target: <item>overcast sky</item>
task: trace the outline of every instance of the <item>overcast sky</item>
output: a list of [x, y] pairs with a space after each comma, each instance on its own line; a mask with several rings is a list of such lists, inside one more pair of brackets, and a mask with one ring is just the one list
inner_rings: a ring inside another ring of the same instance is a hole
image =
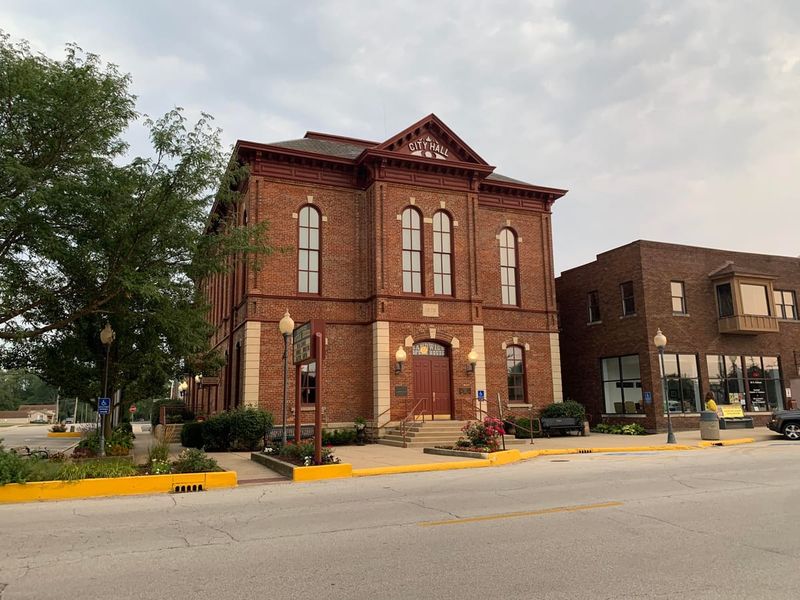
[[[214, 1], [168, 2], [1, 1], [0, 28], [53, 57], [62, 57], [65, 42], [74, 42], [131, 73], [140, 111], [156, 116], [176, 105], [214, 115], [229, 144], [239, 138], [266, 142], [298, 138], [310, 129], [380, 141], [433, 111], [500, 173], [542, 185], [567, 188], [571, 191], [554, 206], [554, 246], [557, 271], [589, 262], [598, 253], [640, 238], [797, 257], [800, 245], [800, 1], [751, 2], [586, 0], [526, 2], [423, 1], [233, 2]], [[142, 126], [128, 133], [135, 149], [142, 146]]]

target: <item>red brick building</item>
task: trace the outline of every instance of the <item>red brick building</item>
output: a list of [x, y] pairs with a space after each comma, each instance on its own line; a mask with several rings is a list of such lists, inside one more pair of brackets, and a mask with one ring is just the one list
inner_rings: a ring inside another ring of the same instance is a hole
[[[210, 413], [241, 405], [256, 405], [271, 411], [280, 423], [283, 388], [283, 340], [276, 326], [287, 308], [297, 325], [313, 318], [326, 321], [326, 358], [324, 366], [324, 420], [328, 427], [350, 424], [360, 415], [378, 426], [404, 418], [418, 404], [417, 411], [457, 420], [473, 414], [478, 389], [494, 400], [497, 394], [518, 409], [539, 408], [560, 399], [560, 369], [551, 238], [551, 207], [566, 191], [522, 182], [501, 175], [433, 114], [381, 143], [311, 132], [301, 139], [265, 144], [239, 140], [234, 152], [250, 169], [249, 182], [236, 213], [226, 217], [241, 223], [269, 222], [271, 243], [282, 250], [267, 258], [257, 273], [240, 262], [206, 284], [216, 331], [212, 343], [226, 358], [226, 367], [215, 377], [206, 376], [200, 389], [192, 382], [188, 398], [197, 411]], [[314, 411], [314, 367], [301, 378], [310, 385], [303, 392], [303, 411]], [[408, 356], [401, 372], [396, 372], [395, 355], [400, 347]], [[293, 405], [295, 380], [290, 364], [289, 399]], [[472, 371], [467, 356], [473, 348], [478, 359]]]
[[718, 404], [739, 403], [756, 424], [765, 424], [771, 410], [786, 407], [792, 395], [800, 394], [800, 324], [796, 297], [800, 284], [800, 259], [726, 251], [645, 241], [637, 241], [598, 255], [596, 261], [564, 272], [556, 281], [560, 323], [565, 397], [585, 404], [593, 422], [639, 423], [651, 431], [666, 429], [660, 364], [653, 339], [659, 327], [668, 338], [665, 362], [668, 401], [675, 429], [697, 428], [703, 397], [712, 390]]

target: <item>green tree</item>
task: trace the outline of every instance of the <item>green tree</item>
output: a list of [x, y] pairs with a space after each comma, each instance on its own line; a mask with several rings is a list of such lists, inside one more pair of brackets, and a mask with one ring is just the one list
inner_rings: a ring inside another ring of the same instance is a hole
[[[205, 114], [192, 124], [178, 108], [157, 119], [145, 119], [152, 147], [151, 156], [127, 159], [121, 133], [137, 117], [127, 75], [70, 45], [63, 62], [32, 54], [26, 43], [12, 44], [7, 35], [0, 35], [0, 339], [8, 340], [0, 349], [1, 364], [34, 371], [50, 384], [61, 386], [63, 397], [96, 398], [102, 391], [106, 351], [98, 333], [107, 320], [117, 333], [110, 352], [109, 391], [122, 390], [125, 404], [162, 394], [165, 381], [177, 373], [185, 357], [210, 373], [220, 360], [208, 351], [209, 326], [198, 284], [212, 273], [226, 271], [245, 259], [257, 265], [259, 256], [270, 253], [266, 224], [238, 225], [240, 195], [248, 173], [222, 149], [220, 132]], [[218, 208], [209, 219], [212, 203]]]

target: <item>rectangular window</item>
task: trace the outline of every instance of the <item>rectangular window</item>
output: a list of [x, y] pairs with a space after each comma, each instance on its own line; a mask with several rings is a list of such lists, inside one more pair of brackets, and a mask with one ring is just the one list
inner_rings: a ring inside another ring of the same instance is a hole
[[774, 290], [774, 301], [776, 309], [776, 316], [780, 319], [786, 319], [797, 320], [798, 318], [796, 299], [795, 292], [788, 290]]
[[777, 357], [745, 356], [707, 356], [710, 388], [714, 394], [717, 404], [740, 404], [743, 410], [755, 412], [763, 412], [783, 409], [783, 383]]
[[671, 291], [671, 297], [673, 314], [687, 314], [684, 283], [680, 281], [670, 281]]
[[731, 285], [728, 283], [716, 286], [719, 316], [721, 318], [730, 317], [734, 315], [733, 301]]
[[311, 363], [301, 366], [301, 403], [305, 405], [314, 405], [316, 400], [316, 363]]
[[623, 308], [623, 315], [626, 316], [635, 314], [634, 291], [632, 282], [626, 282], [620, 285]]
[[700, 399], [699, 378], [697, 362], [697, 356], [689, 354], [668, 354], [664, 353], [664, 369], [666, 373], [662, 372], [662, 377], [665, 377], [667, 404], [671, 413], [679, 412], [688, 413], [700, 412]]
[[639, 359], [638, 355], [629, 355], [627, 356], [604, 358], [601, 362], [606, 414], [644, 414], [641, 384]]
[[595, 323], [601, 321], [600, 309], [599, 300], [599, 295], [598, 291], [593, 291], [588, 293], [588, 297], [589, 323]]
[[740, 284], [740, 291], [742, 298], [742, 307], [745, 315], [768, 316], [771, 314], [769, 307], [767, 292], [767, 287], [763, 285], [747, 284]]

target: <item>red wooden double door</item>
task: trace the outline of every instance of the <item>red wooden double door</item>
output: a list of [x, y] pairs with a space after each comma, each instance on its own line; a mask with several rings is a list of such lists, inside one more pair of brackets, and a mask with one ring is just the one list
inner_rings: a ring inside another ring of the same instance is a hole
[[432, 355], [433, 353], [444, 354], [444, 348], [438, 345], [429, 343], [415, 345], [413, 360], [415, 404], [420, 403], [419, 410], [429, 415], [445, 415], [452, 416], [450, 369], [450, 358], [445, 355]]

